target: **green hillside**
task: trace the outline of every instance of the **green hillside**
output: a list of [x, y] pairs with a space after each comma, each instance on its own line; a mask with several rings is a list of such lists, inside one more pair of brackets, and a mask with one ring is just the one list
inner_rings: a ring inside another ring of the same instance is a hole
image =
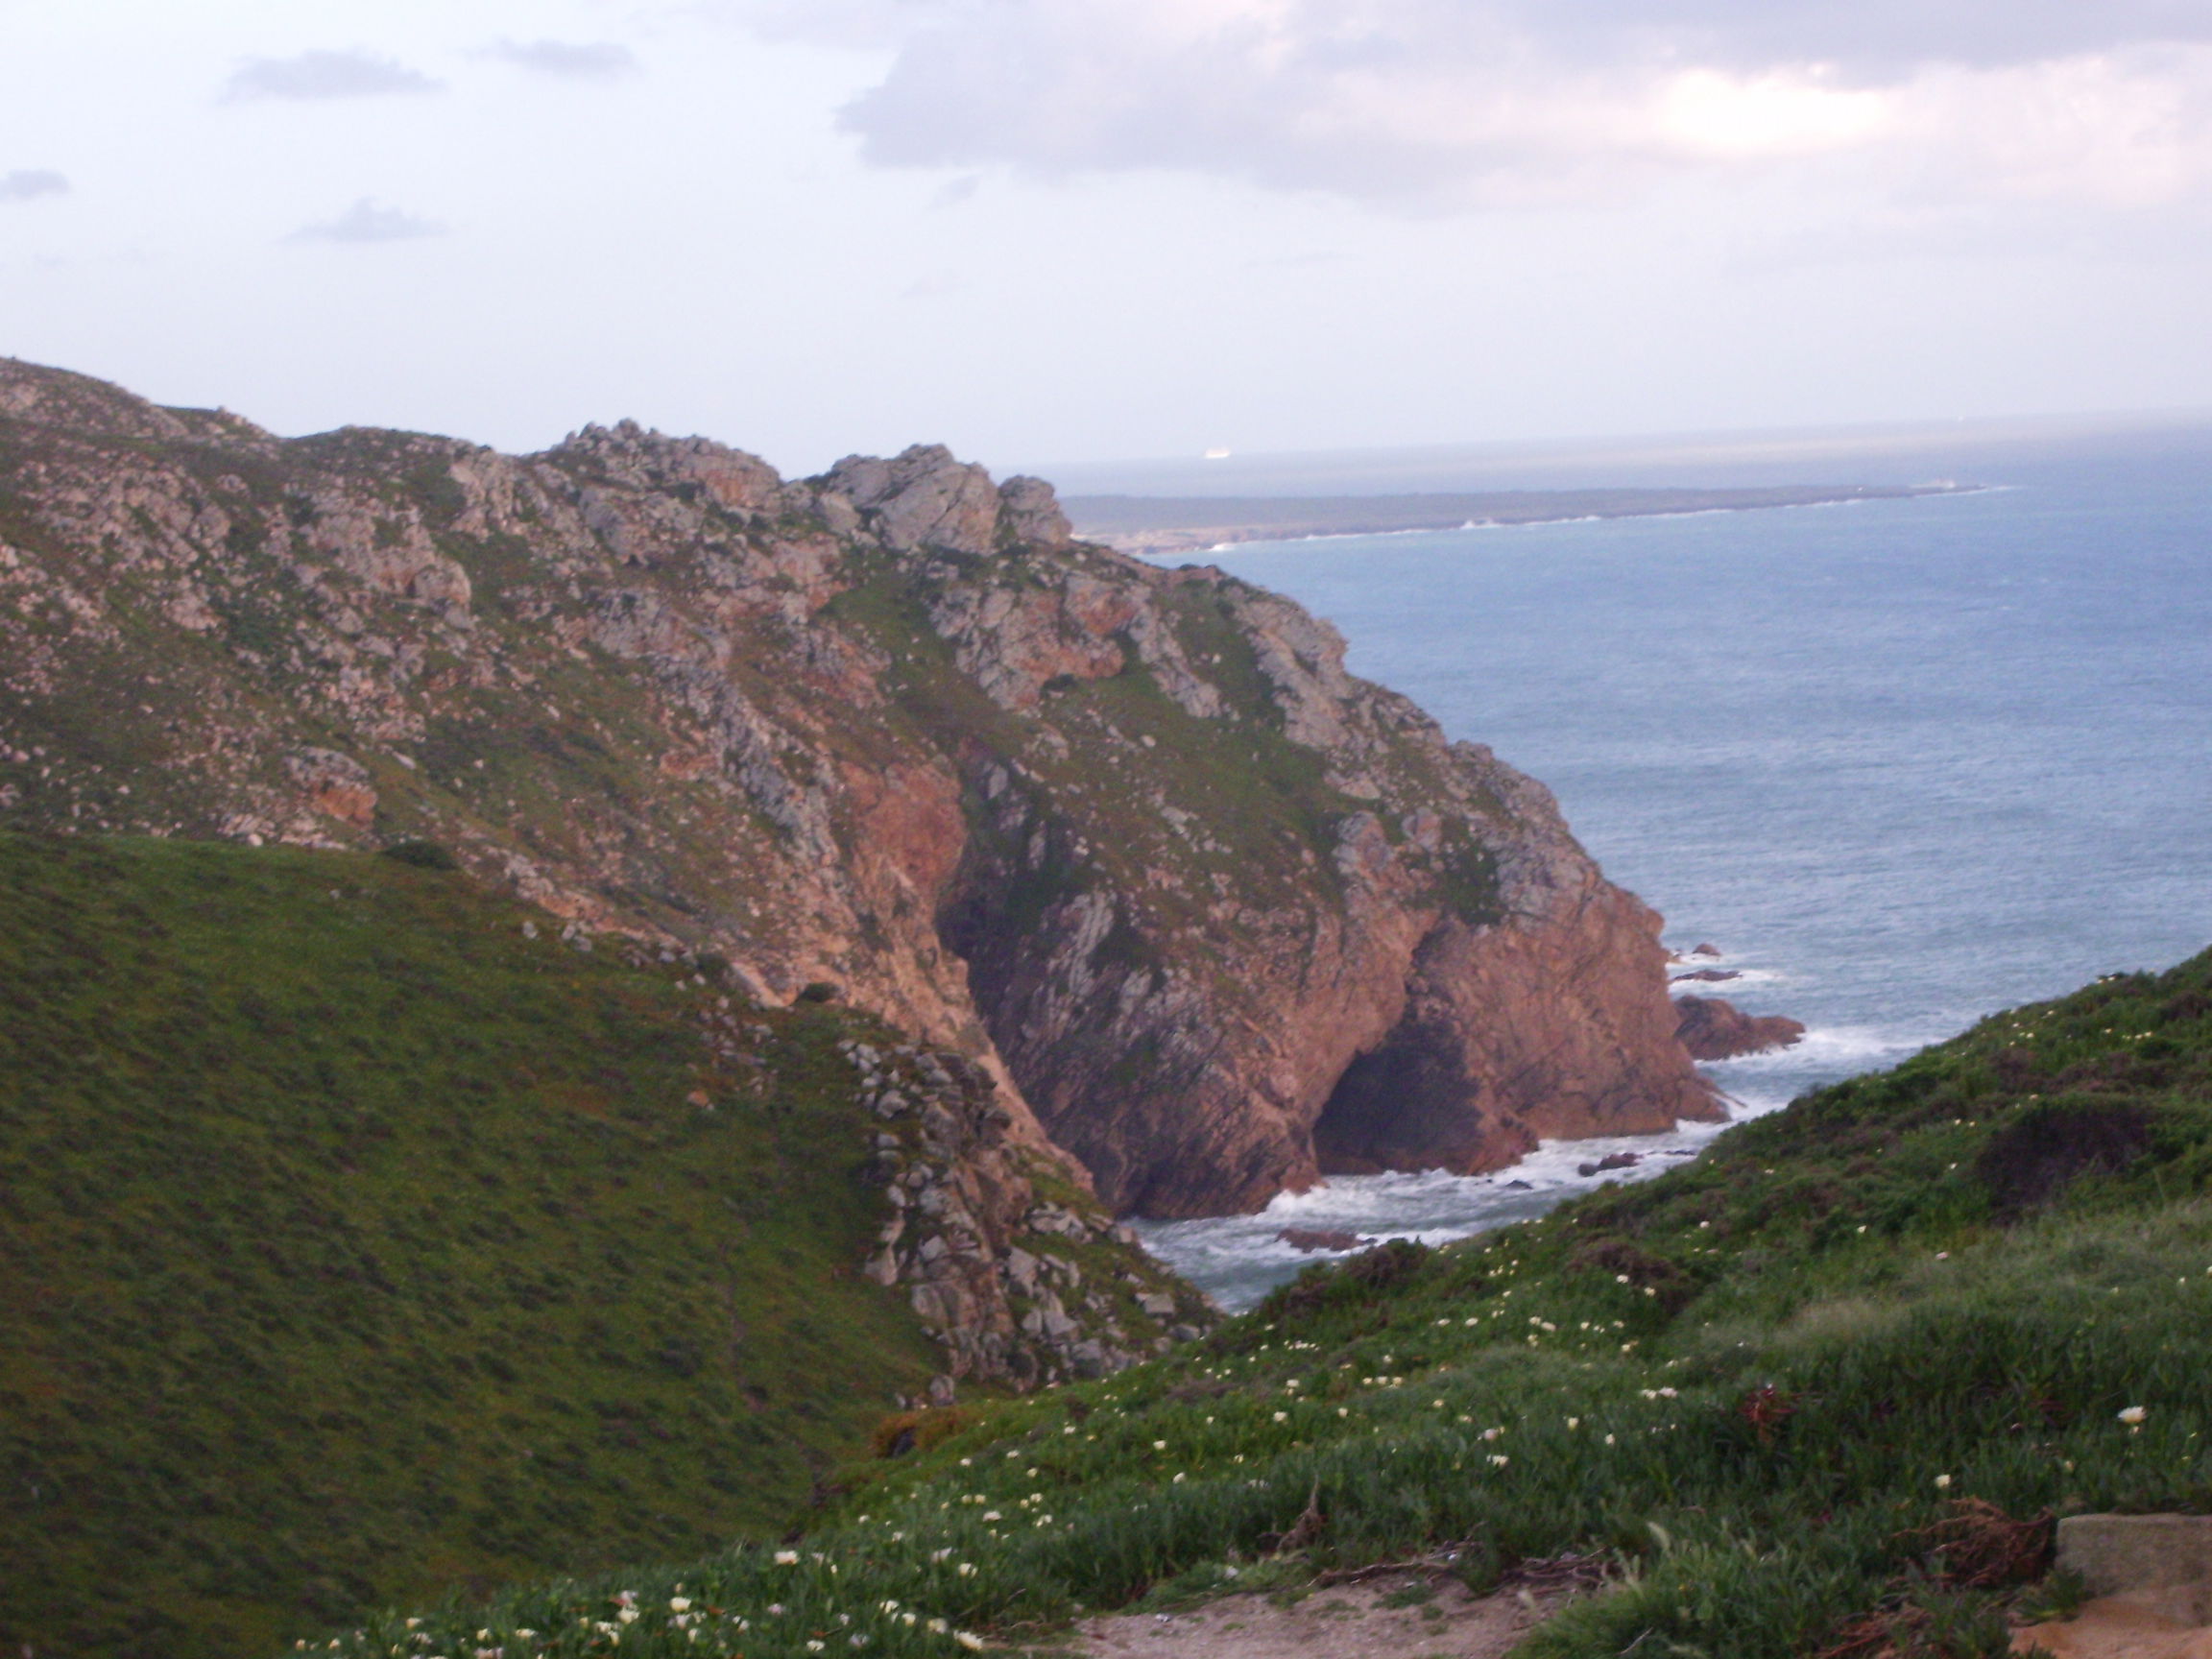
[[984, 1634], [1036, 1640], [1079, 1610], [1268, 1585], [1294, 1596], [1318, 1569], [1424, 1555], [1481, 1585], [1527, 1561], [1575, 1552], [1608, 1561], [1615, 1582], [1527, 1639], [1528, 1659], [1620, 1655], [1763, 1659], [1818, 1652], [2002, 1653], [2007, 1611], [2065, 1590], [2039, 1577], [2050, 1516], [2072, 1510], [2212, 1510], [2212, 954], [2159, 976], [2115, 976], [2056, 1002], [1998, 1017], [1892, 1071], [1828, 1090], [1723, 1136], [1698, 1164], [1455, 1250], [1392, 1246], [1306, 1276], [1204, 1343], [1108, 1382], [991, 1408], [926, 1451], [848, 1471], [839, 1506], [781, 1557], [765, 1547], [511, 1594], [490, 1604], [380, 1621], [337, 1644], [352, 1655], [951, 1654]]
[[881, 1196], [854, 1177], [873, 1139], [835, 1044], [866, 1023], [828, 1007], [761, 1015], [713, 982], [716, 963], [637, 961], [563, 943], [546, 915], [395, 856], [0, 834], [0, 1647], [12, 1654], [191, 1659], [264, 1652], [383, 1604], [534, 1575], [698, 1553], [784, 1527], [828, 1468], [940, 1364], [903, 1301], [853, 1271], [872, 1245]]

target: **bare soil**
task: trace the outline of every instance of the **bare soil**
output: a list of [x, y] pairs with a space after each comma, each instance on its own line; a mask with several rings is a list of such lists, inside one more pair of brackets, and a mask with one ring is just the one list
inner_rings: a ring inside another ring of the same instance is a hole
[[1071, 1631], [1065, 1650], [1085, 1659], [1499, 1659], [1565, 1599], [1561, 1593], [1510, 1588], [1478, 1599], [1455, 1579], [1408, 1573], [1319, 1590], [1288, 1605], [1262, 1594], [1230, 1596], [1182, 1614], [1118, 1614], [1086, 1621]]

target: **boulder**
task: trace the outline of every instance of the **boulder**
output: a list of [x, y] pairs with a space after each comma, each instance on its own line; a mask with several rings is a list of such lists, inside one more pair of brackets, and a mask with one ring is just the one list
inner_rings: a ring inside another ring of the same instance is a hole
[[1678, 1018], [1677, 1036], [1693, 1060], [1715, 1061], [1789, 1047], [1800, 1041], [1806, 1029], [1802, 1022], [1781, 1016], [1752, 1016], [1743, 1013], [1725, 1000], [1686, 995], [1673, 999]]
[[1343, 1230], [1312, 1229], [1292, 1227], [1280, 1230], [1275, 1238], [1302, 1252], [1310, 1253], [1318, 1251], [1348, 1252], [1374, 1244], [1377, 1240]]
[[1643, 1160], [1641, 1154], [1630, 1152], [1619, 1152], [1607, 1155], [1596, 1161], [1577, 1165], [1577, 1175], [1586, 1178], [1601, 1173], [1637, 1166]]

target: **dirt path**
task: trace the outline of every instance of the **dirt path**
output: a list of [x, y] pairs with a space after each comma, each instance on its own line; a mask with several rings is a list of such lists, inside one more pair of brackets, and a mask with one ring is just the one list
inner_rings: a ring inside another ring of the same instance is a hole
[[1112, 1615], [1085, 1621], [1070, 1633], [1064, 1650], [1086, 1659], [1499, 1659], [1530, 1628], [1560, 1604], [1562, 1597], [1509, 1590], [1476, 1599], [1454, 1579], [1433, 1580], [1410, 1574], [1318, 1591], [1286, 1608], [1260, 1595], [1231, 1596], [1180, 1615]]

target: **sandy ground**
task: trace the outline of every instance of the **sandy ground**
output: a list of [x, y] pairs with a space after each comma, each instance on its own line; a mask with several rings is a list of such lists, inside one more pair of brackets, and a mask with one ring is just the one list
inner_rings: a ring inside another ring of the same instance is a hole
[[[1498, 1659], [1562, 1600], [1560, 1596], [1508, 1590], [1476, 1599], [1455, 1579], [1407, 1574], [1319, 1590], [1286, 1608], [1259, 1595], [1230, 1596], [1190, 1612], [1171, 1615], [1116, 1615], [1088, 1620], [1071, 1630], [1062, 1650], [1084, 1659]], [[1432, 1590], [1429, 1599], [1408, 1600]]]

